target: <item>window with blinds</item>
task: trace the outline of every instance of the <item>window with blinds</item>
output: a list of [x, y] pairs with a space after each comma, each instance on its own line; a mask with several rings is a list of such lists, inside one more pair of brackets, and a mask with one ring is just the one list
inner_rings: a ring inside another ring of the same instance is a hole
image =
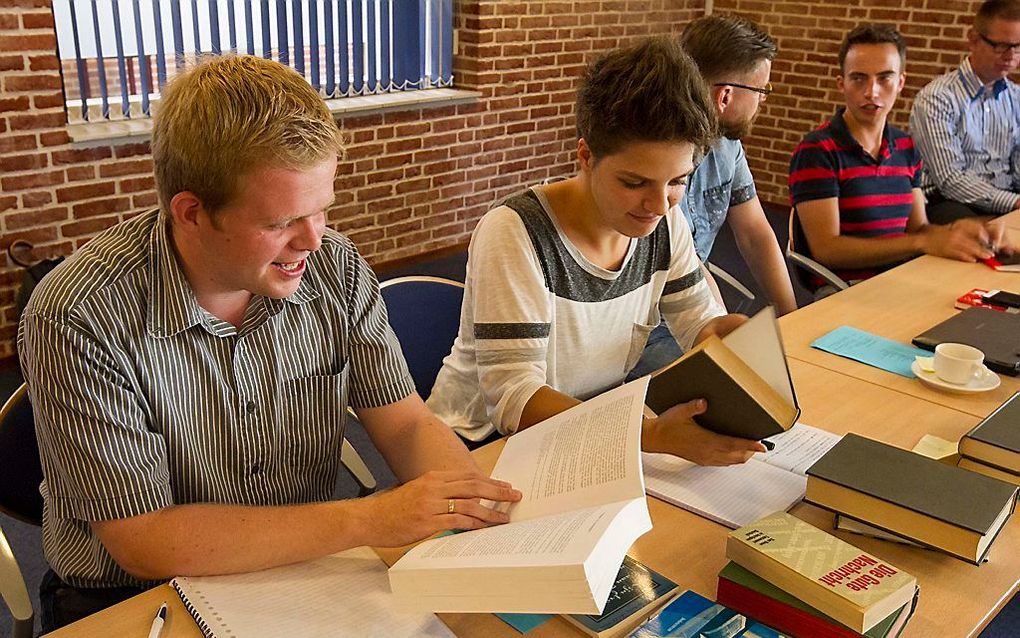
[[202, 56], [233, 53], [257, 55], [278, 61], [295, 69], [326, 99], [452, 86], [453, 19], [452, 0], [54, 0], [53, 5], [69, 123], [147, 118], [165, 83]]

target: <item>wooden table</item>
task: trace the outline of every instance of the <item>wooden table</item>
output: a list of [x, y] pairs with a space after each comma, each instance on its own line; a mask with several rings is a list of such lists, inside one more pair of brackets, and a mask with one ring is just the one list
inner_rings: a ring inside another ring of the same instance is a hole
[[[904, 637], [975, 636], [1017, 589], [1020, 572], [1020, 525], [1015, 518], [1009, 522], [992, 549], [992, 562], [979, 568], [943, 554], [840, 532], [836, 534], [918, 576], [922, 592], [918, 609]], [[804, 423], [841, 433], [853, 431], [910, 449], [923, 434], [930, 433], [953, 441], [979, 421], [975, 416], [805, 362], [792, 360], [791, 369], [802, 405]], [[709, 598], [715, 597], [716, 575], [725, 563], [725, 538], [729, 529], [652, 498], [648, 501], [654, 529], [636, 542], [630, 555], [677, 581], [683, 589], [691, 589]], [[199, 638], [201, 634], [174, 592], [167, 586], [160, 586], [50, 635], [56, 637], [145, 636], [155, 611], [164, 600], [170, 604], [170, 618], [164, 634], [167, 638]], [[490, 614], [444, 614], [440, 616], [458, 636], [512, 637], [520, 635]], [[558, 617], [528, 634], [531, 638], [582, 635]], [[803, 503], [792, 510], [794, 514], [822, 528], [831, 528], [831, 514]], [[483, 468], [492, 466], [501, 444], [497, 443], [475, 452]], [[384, 550], [379, 553], [390, 562], [401, 550]]]
[[951, 394], [929, 389], [916, 379], [910, 379], [810, 347], [811, 342], [841, 325], [847, 325], [907, 344], [915, 336], [959, 311], [953, 307], [956, 298], [973, 288], [1020, 290], [1020, 274], [997, 272], [981, 264], [970, 264], [928, 256], [924, 256], [780, 318], [780, 324], [787, 356], [823, 367], [980, 417], [985, 416], [1020, 388], [1020, 378], [1000, 375], [1001, 385], [994, 391], [973, 395]]
[[[1007, 227], [1016, 235], [1018, 230], [1020, 232], [1020, 211], [1013, 211], [1002, 217], [1005, 222]], [[1014, 237], [1014, 242], [1020, 243], [1020, 237]]]

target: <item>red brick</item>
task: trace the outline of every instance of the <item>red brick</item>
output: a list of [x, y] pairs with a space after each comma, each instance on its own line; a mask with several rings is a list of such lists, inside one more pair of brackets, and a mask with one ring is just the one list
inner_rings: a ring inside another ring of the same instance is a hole
[[151, 158], [143, 160], [122, 161], [110, 164], [102, 164], [99, 169], [100, 177], [113, 177], [134, 174], [152, 173], [153, 169]]
[[19, 97], [4, 98], [0, 98], [0, 112], [4, 112], [27, 111], [31, 106], [29, 96], [17, 96]]
[[[16, 196], [2, 196], [0, 199], [0, 212], [2, 212], [16, 207], [18, 201]], [[5, 220], [7, 217], [5, 215]]]
[[29, 68], [33, 71], [60, 71], [60, 63], [55, 55], [46, 55], [44, 56], [34, 56], [29, 59]]
[[137, 209], [149, 209], [158, 206], [158, 197], [156, 193], [151, 192], [149, 193], [142, 193], [133, 196], [131, 206]]
[[61, 225], [60, 228], [61, 234], [65, 237], [70, 237], [91, 236], [115, 225], [119, 222], [119, 218], [116, 215], [83, 220]]
[[59, 223], [68, 219], [68, 209], [65, 207], [57, 207], [41, 210], [33, 210], [6, 214], [4, 218], [8, 231], [17, 231], [25, 228], [46, 226]]
[[19, 29], [20, 23], [18, 14], [10, 13], [8, 14], [0, 14], [0, 31], [15, 31]]
[[24, 69], [24, 58], [19, 55], [7, 55], [5, 56], [0, 56], [0, 71], [19, 71]]
[[40, 147], [34, 135], [5, 135], [0, 138], [0, 153], [9, 153], [15, 151], [25, 151], [34, 149]]
[[80, 219], [86, 217], [100, 216], [108, 213], [119, 212], [127, 210], [131, 207], [130, 197], [119, 197], [99, 200], [76, 204], [72, 207], [73, 213], [75, 218]]
[[55, 41], [54, 35], [40, 34], [35, 34], [31, 35], [0, 35], [0, 52], [50, 51], [52, 51]]
[[55, 93], [51, 95], [34, 95], [32, 98], [33, 107], [37, 109], [44, 109], [60, 107], [63, 108], [65, 103], [64, 102], [63, 95], [59, 93]]
[[57, 112], [53, 113], [48, 113], [24, 115], [17, 115], [9, 117], [11, 130], [31, 130], [47, 128], [53, 128], [66, 125], [66, 119], [63, 112]]
[[124, 193], [135, 192], [154, 189], [154, 179], [151, 175], [142, 177], [125, 179], [119, 181], [119, 192]]
[[91, 147], [93, 148], [72, 149], [53, 151], [51, 154], [54, 165], [69, 164], [74, 164], [98, 161], [98, 160], [110, 158], [112, 154], [109, 147]]
[[21, 239], [34, 244], [40, 244], [58, 239], [56, 226], [49, 226], [47, 227], [38, 227], [12, 232], [5, 233], [0, 241], [0, 246], [4, 249], [16, 240]]
[[54, 21], [52, 13], [26, 13], [22, 15], [22, 21], [26, 29], [43, 28], [50, 28], [54, 27]]
[[26, 76], [9, 76], [4, 79], [4, 86], [6, 91], [11, 92], [35, 92], [59, 90], [62, 89], [62, 83], [59, 75], [43, 74], [35, 74]]
[[95, 168], [91, 165], [84, 166], [76, 166], [66, 169], [67, 181], [72, 182], [96, 179], [95, 178]]
[[44, 133], [40, 133], [39, 138], [43, 146], [54, 146], [66, 144], [70, 142], [70, 138], [65, 130], [59, 130], [61, 131], [56, 131]]
[[56, 194], [57, 202], [63, 203], [68, 202], [73, 202], [111, 195], [115, 193], [115, 183], [108, 181], [75, 186], [60, 188], [56, 190]]
[[53, 194], [48, 191], [36, 191], [22, 194], [22, 206], [26, 208], [34, 208], [51, 203], [53, 200]]
[[63, 171], [54, 171], [52, 172], [43, 172], [17, 176], [7, 176], [0, 178], [0, 190], [7, 192], [17, 191], [64, 183], [65, 177]]
[[114, 153], [117, 158], [124, 158], [150, 154], [151, 152], [150, 146], [148, 142], [138, 143], [118, 146], [114, 148]]
[[11, 172], [42, 169], [49, 165], [49, 160], [47, 155], [43, 153], [36, 154], [14, 155], [8, 155], [0, 157], [0, 171]]

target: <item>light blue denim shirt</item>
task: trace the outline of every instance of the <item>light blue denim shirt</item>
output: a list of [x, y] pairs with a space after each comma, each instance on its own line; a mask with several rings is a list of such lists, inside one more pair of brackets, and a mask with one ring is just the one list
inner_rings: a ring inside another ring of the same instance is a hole
[[754, 184], [741, 141], [721, 138], [712, 144], [708, 153], [690, 177], [680, 206], [691, 228], [698, 257], [703, 261], [708, 258], [719, 230], [725, 221], [729, 208], [746, 202], [757, 196]]

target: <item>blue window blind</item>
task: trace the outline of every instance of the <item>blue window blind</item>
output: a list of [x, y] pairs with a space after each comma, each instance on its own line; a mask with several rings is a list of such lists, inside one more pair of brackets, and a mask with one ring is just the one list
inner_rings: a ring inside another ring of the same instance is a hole
[[279, 61], [300, 73], [325, 99], [452, 86], [453, 0], [53, 0], [53, 5], [70, 122], [150, 117], [151, 105], [167, 82], [203, 56], [234, 53], [256, 55]]

